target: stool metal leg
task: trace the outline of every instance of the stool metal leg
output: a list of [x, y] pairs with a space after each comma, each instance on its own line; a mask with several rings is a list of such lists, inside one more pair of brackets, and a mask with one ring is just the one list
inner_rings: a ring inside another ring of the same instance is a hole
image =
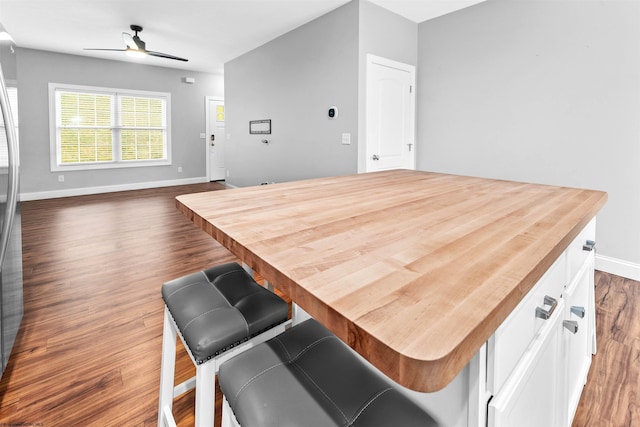
[[231, 409], [226, 397], [223, 396], [222, 414], [222, 418], [221, 427], [241, 427], [236, 418], [235, 419], [235, 415]]
[[292, 303], [292, 325], [294, 326], [303, 322], [311, 318], [311, 316], [298, 305], [293, 302]]
[[213, 361], [196, 366], [196, 387], [195, 410], [195, 427], [213, 427], [214, 423], [214, 417], [215, 407], [214, 403], [215, 395], [215, 377], [217, 364], [214, 359]]
[[163, 427], [167, 426], [174, 427], [175, 423], [171, 414], [174, 394], [174, 377], [177, 339], [177, 333], [175, 330], [167, 308], [165, 306], [162, 346], [161, 371], [159, 400], [158, 421], [158, 426]]

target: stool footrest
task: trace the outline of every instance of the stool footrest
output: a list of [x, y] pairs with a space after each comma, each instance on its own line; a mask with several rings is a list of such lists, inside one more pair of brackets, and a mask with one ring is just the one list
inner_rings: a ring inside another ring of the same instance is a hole
[[189, 379], [179, 384], [174, 387], [173, 397], [175, 398], [195, 388], [196, 384], [196, 377], [194, 376]]

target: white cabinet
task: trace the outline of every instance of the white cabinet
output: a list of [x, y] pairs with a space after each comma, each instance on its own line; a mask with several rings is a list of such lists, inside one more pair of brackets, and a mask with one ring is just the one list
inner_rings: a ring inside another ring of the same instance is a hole
[[594, 263], [593, 242], [595, 238], [595, 219], [576, 238], [498, 329], [487, 345], [487, 391], [492, 397], [488, 404], [487, 425], [491, 427], [530, 426], [570, 427], [587, 375], [595, 348], [595, 307], [593, 285]]
[[586, 226], [525, 296], [466, 367], [445, 389], [432, 393], [421, 393], [401, 388], [409, 396], [431, 413], [442, 426], [453, 427], [570, 427], [585, 383], [595, 347], [594, 252], [591, 244], [595, 239], [595, 218]]

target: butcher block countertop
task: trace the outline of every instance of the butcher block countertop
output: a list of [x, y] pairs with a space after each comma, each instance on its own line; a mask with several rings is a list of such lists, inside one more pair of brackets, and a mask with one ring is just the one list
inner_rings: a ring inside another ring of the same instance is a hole
[[392, 379], [413, 390], [430, 392], [443, 388], [460, 372], [538, 280], [607, 201], [605, 192], [404, 170], [396, 170], [184, 195], [177, 197], [177, 205], [181, 212], [269, 281]]

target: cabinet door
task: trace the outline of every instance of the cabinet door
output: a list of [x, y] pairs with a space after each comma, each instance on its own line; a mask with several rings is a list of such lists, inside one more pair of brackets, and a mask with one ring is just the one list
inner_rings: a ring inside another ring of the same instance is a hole
[[555, 300], [559, 300], [567, 283], [566, 278], [566, 258], [562, 255], [554, 263], [495, 332], [488, 342], [488, 374], [487, 378], [488, 390], [495, 395], [500, 391], [524, 354], [531, 345], [532, 341], [539, 335], [541, 330], [548, 321], [535, 316], [536, 308], [549, 308], [544, 305], [545, 297], [551, 297]]
[[493, 427], [526, 427], [559, 426], [563, 419], [563, 394], [561, 368], [562, 322], [564, 315], [564, 302], [561, 298], [552, 316], [548, 319], [537, 337], [532, 342], [505, 384], [489, 403], [488, 426]]
[[593, 299], [593, 257], [591, 254], [587, 259], [575, 278], [568, 287], [564, 295], [566, 307], [563, 324], [567, 323], [562, 333], [563, 337], [564, 361], [565, 365], [567, 401], [565, 425], [571, 425], [587, 376], [591, 362], [593, 326], [592, 322], [594, 305], [591, 300]]

